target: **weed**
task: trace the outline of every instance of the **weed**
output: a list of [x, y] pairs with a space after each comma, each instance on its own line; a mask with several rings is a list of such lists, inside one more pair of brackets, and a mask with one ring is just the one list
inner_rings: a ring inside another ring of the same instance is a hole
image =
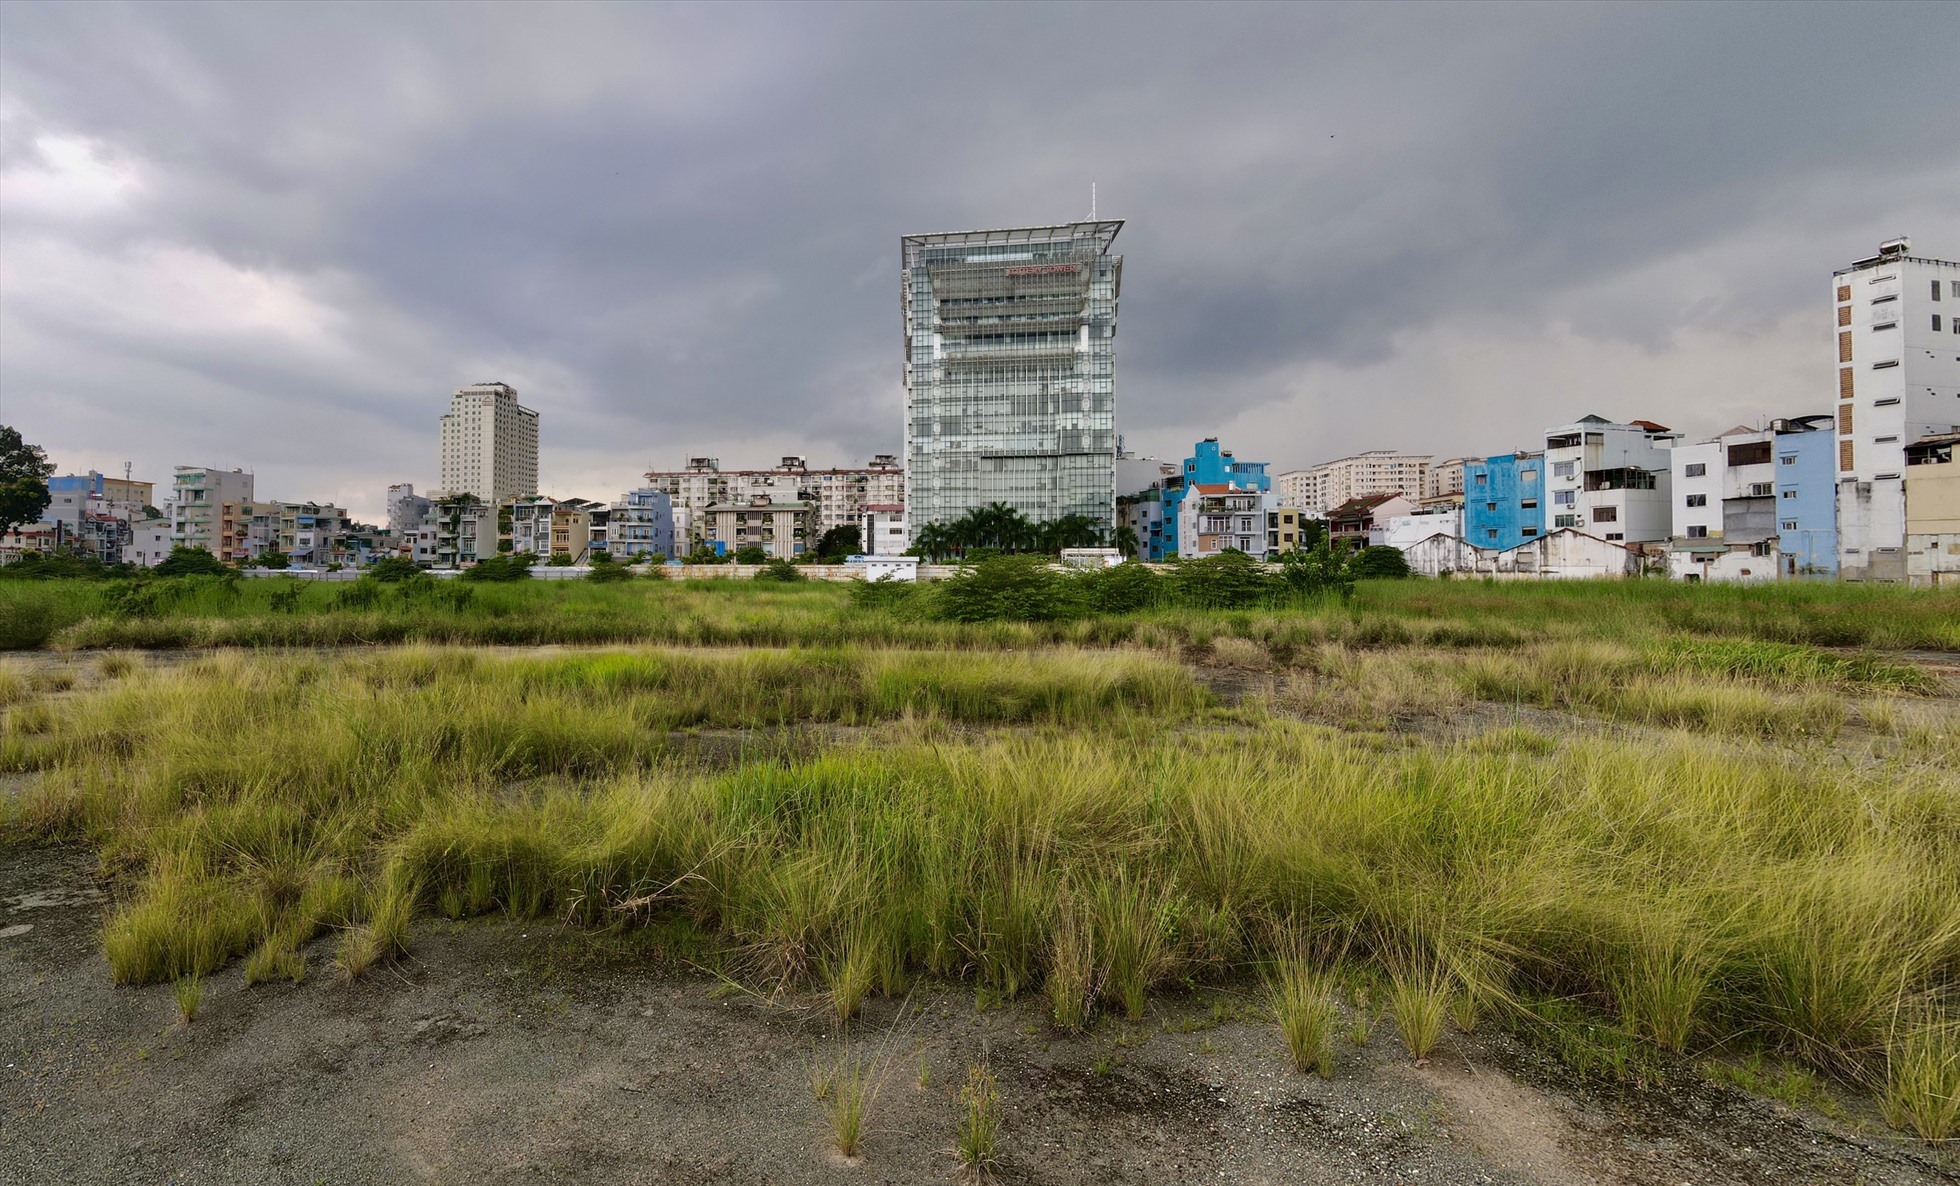
[[1910, 1023], [1895, 1036], [1887, 1052], [1885, 1076], [1880, 1099], [1886, 1122], [1899, 1129], [1912, 1131], [1927, 1142], [1945, 1142], [1960, 1134], [1960, 1025], [1935, 1018]]
[[1331, 1080], [1334, 1071], [1333, 1032], [1337, 1016], [1332, 979], [1298, 958], [1283, 960], [1269, 980], [1267, 991], [1269, 1004], [1277, 1020], [1296, 1069], [1302, 1072], [1311, 1071]]
[[1050, 944], [1050, 959], [1043, 987], [1050, 1005], [1051, 1019], [1057, 1028], [1078, 1033], [1087, 1026], [1097, 992], [1095, 937], [1091, 924], [1075, 901], [1071, 899], [1058, 904], [1058, 915]]
[[183, 1021], [187, 1025], [194, 1021], [199, 1013], [204, 994], [203, 977], [193, 974], [178, 977], [173, 986], [174, 997]]
[[967, 1079], [960, 1091], [961, 1115], [956, 1146], [959, 1162], [975, 1172], [986, 1173], [997, 1161], [999, 1118], [999, 1093], [995, 1076], [984, 1064], [968, 1067]]
[[1441, 1037], [1450, 997], [1450, 985], [1440, 969], [1426, 960], [1417, 959], [1406, 963], [1399, 962], [1391, 971], [1387, 997], [1387, 1011], [1395, 1022], [1406, 1048], [1413, 1059], [1420, 1062], [1426, 1059]]

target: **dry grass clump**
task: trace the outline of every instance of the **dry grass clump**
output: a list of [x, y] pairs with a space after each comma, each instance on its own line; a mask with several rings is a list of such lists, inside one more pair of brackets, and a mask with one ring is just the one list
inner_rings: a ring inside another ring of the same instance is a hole
[[[961, 978], [998, 997], [1041, 992], [1058, 1028], [1082, 1030], [1100, 1007], [1139, 1017], [1165, 986], [1299, 955], [1275, 918], [1314, 934], [1353, 936], [1349, 964], [1388, 972], [1387, 1008], [1415, 1058], [1432, 1050], [1451, 1017], [1466, 1028], [1525, 999], [1568, 1001], [1603, 1042], [1691, 1051], [1715, 1034], [1745, 1036], [1835, 1075], [1898, 1083], [1898, 1098], [1940, 1099], [1915, 1066], [1944, 1066], [1892, 1031], [1901, 1001], [1928, 1002], [1930, 1033], [1949, 1023], [1960, 937], [1960, 773], [1937, 761], [1818, 762], [1739, 732], [1716, 747], [1693, 735], [1548, 737], [1518, 728], [1456, 742], [1365, 737], [1252, 713], [1212, 719], [1166, 710], [1208, 703], [1176, 666], [1149, 655], [891, 655], [853, 651], [756, 656], [665, 653], [513, 659], [423, 648], [340, 659], [226, 655], [89, 689], [44, 718], [28, 703], [0, 716], [0, 760], [37, 774], [37, 792], [5, 801], [9, 834], [86, 834], [128, 887], [103, 940], [117, 982], [169, 982], [248, 957], [248, 980], [291, 974], [305, 942], [338, 930], [335, 963], [352, 976], [403, 950], [426, 913], [674, 923], [720, 937], [751, 976], [794, 990], [823, 989], [841, 1018], [921, 975]], [[820, 749], [764, 746], [714, 768], [671, 760], [664, 730], [734, 720], [724, 690], [773, 729], [791, 698], [805, 721], [886, 722]], [[1324, 993], [1280, 974], [1281, 995], [1310, 1040]], [[1428, 653], [1379, 651], [1342, 662], [1446, 661]], [[1573, 688], [1591, 677], [1575, 662], [1553, 684]]]
[[1325, 1079], [1332, 1079], [1334, 1070], [1333, 1036], [1337, 1020], [1334, 984], [1330, 976], [1297, 957], [1282, 960], [1267, 982], [1267, 1001], [1277, 1020], [1296, 1070], [1315, 1073]]
[[959, 1098], [961, 1110], [956, 1143], [956, 1155], [961, 1165], [976, 1173], [986, 1174], [998, 1161], [999, 1093], [996, 1078], [985, 1065], [969, 1066], [966, 1082], [960, 1087]]
[[1894, 1035], [1887, 1053], [1880, 1102], [1887, 1122], [1896, 1128], [1909, 1131], [1930, 1142], [1946, 1142], [1960, 1135], [1960, 1023], [1936, 1014], [1906, 1020]]
[[196, 975], [184, 975], [176, 979], [173, 985], [173, 995], [183, 1022], [187, 1025], [194, 1021], [200, 1011], [204, 990], [202, 978]]

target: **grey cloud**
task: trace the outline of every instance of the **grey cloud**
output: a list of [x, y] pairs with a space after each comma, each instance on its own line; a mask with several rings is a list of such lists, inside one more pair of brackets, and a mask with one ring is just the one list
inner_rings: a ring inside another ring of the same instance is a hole
[[[0, 292], [0, 312], [38, 341], [0, 356], [0, 404], [31, 431], [79, 434], [43, 393], [142, 439], [177, 374], [263, 400], [265, 465], [301, 475], [333, 472], [321, 449], [368, 481], [432, 477], [434, 421], [447, 389], [501, 367], [538, 376], [548, 476], [553, 442], [606, 451], [628, 469], [704, 450], [749, 461], [747, 441], [800, 436], [813, 456], [842, 461], [898, 446], [896, 237], [904, 232], [1082, 216], [1093, 178], [1105, 213], [1129, 217], [1118, 392], [1131, 440], [1219, 422], [1285, 397], [1270, 376], [1312, 364], [1360, 370], [1394, 361], [1400, 335], [1492, 318], [1663, 350], [1684, 326], [1751, 333], [1813, 302], [1828, 269], [1861, 251], [1889, 208], [1948, 216], [1919, 232], [1928, 250], [1960, 251], [1960, 194], [1950, 56], [1960, 17], [1943, 6], [543, 6], [12, 6], [0, 55], [0, 166], [28, 160], [36, 134], [83, 134], [141, 162], [150, 186], [127, 216], [79, 224], [5, 218], [0, 243], [40, 234], [104, 255], [162, 241], [316, 285], [367, 362], [322, 373], [247, 345], [122, 336], [49, 321]], [[1314, 455], [1407, 437], [1405, 417], [1331, 408]], [[1706, 294], [1633, 277], [1659, 260], [1705, 251]], [[1883, 110], [1849, 99], [1837, 80], [1883, 71]], [[1528, 424], [1553, 397], [1523, 384], [1503, 411]], [[304, 418], [311, 437], [281, 437], [280, 417]], [[352, 427], [320, 423], [338, 407], [358, 411]], [[132, 398], [128, 376], [162, 385]]]

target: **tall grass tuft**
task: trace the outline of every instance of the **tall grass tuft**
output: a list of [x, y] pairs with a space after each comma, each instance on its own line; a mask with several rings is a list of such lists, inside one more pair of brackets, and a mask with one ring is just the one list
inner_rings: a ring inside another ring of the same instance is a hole
[[878, 1078], [873, 1067], [854, 1052], [847, 1043], [836, 1064], [824, 1074], [816, 1094], [829, 1126], [834, 1147], [842, 1157], [853, 1158], [859, 1157], [865, 1128], [867, 1110], [876, 1101]]
[[1066, 1031], [1079, 1032], [1086, 1027], [1101, 987], [1099, 982], [1095, 928], [1081, 904], [1071, 896], [1065, 896], [1057, 905], [1055, 923], [1049, 945], [1049, 957], [1044, 984], [1052, 1021], [1056, 1027]]
[[1446, 974], [1431, 960], [1419, 958], [1411, 960], [1398, 960], [1391, 969], [1387, 993], [1387, 1011], [1394, 1021], [1411, 1058], [1419, 1062], [1427, 1059], [1441, 1038], [1450, 1003], [1451, 987]]
[[204, 993], [202, 976], [192, 974], [179, 977], [174, 983], [173, 990], [174, 998], [183, 1022], [188, 1025], [195, 1020], [200, 1010]]
[[1895, 1128], [1912, 1131], [1928, 1142], [1946, 1142], [1960, 1134], [1960, 1024], [1933, 1016], [1908, 1023], [1902, 1032], [1895, 1034], [1886, 1055], [1885, 1074], [1880, 1100], [1885, 1118]]
[[1333, 979], [1298, 957], [1282, 960], [1267, 982], [1267, 1001], [1274, 1013], [1296, 1069], [1301, 1072], [1314, 1072], [1324, 1079], [1332, 1079], [1334, 1071], [1333, 1035], [1337, 1019]]
[[966, 1080], [959, 1092], [961, 1111], [956, 1144], [956, 1154], [961, 1165], [978, 1174], [987, 1174], [998, 1159], [999, 1095], [997, 1081], [990, 1069], [983, 1065], [969, 1066]]

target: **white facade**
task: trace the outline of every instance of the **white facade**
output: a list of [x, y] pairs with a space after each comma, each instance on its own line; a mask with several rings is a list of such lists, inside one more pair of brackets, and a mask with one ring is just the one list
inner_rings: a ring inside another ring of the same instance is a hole
[[396, 484], [388, 487], [386, 498], [388, 530], [399, 538], [427, 523], [432, 515], [432, 502], [429, 498], [417, 495], [412, 484]]
[[536, 493], [538, 481], [539, 415], [518, 403], [518, 392], [504, 383], [490, 381], [461, 388], [454, 393], [450, 412], [441, 418], [440, 495], [471, 494], [492, 505], [511, 498]]
[[[1428, 491], [1432, 456], [1404, 454], [1391, 450], [1376, 450], [1280, 474], [1274, 481], [1280, 505], [1296, 507], [1316, 518], [1324, 517], [1330, 510], [1354, 498], [1386, 493], [1399, 493], [1416, 502]], [[1457, 467], [1456, 492], [1461, 493], [1461, 466]]]
[[1465, 494], [1465, 468], [1467, 463], [1482, 461], [1481, 457], [1462, 456], [1434, 462], [1428, 468], [1421, 500], [1426, 503], [1450, 503], [1461, 504]]
[[173, 494], [169, 509], [173, 544], [197, 548], [216, 554], [220, 551], [220, 521], [222, 504], [226, 502], [251, 502], [254, 498], [254, 475], [238, 469], [227, 471], [197, 466], [177, 466], [174, 472]]
[[903, 555], [909, 547], [909, 536], [902, 504], [873, 504], [863, 508], [859, 522], [861, 548], [865, 555], [882, 557]]
[[1241, 489], [1229, 483], [1193, 485], [1178, 507], [1178, 556], [1185, 558], [1199, 558], [1217, 555], [1230, 548], [1260, 558], [1267, 553], [1267, 511], [1278, 505], [1276, 496], [1253, 489]]
[[1377, 520], [1377, 526], [1370, 530], [1370, 546], [1384, 545], [1406, 550], [1419, 541], [1438, 535], [1461, 540], [1463, 533], [1462, 521], [1463, 513], [1459, 506], [1436, 511], [1394, 516]]
[[1503, 550], [1477, 548], [1438, 533], [1403, 550], [1413, 571], [1428, 576], [1465, 575], [1509, 579], [1577, 579], [1632, 576], [1643, 572], [1643, 557], [1624, 546], [1567, 527]]
[[1838, 494], [1840, 578], [1850, 581], [1902, 581], [1907, 579], [1905, 449], [1918, 440], [1960, 430], [1960, 282], [1960, 263], [1911, 256], [1908, 239], [1882, 244], [1879, 254], [1835, 273], [1833, 280], [1838, 340]]
[[131, 538], [124, 551], [124, 559], [140, 568], [153, 568], [167, 558], [172, 546], [172, 531], [168, 522], [162, 519], [137, 521], [132, 527]]
[[1679, 436], [1659, 425], [1643, 421], [1620, 424], [1590, 415], [1577, 422], [1548, 429], [1544, 455], [1547, 531], [1569, 528], [1597, 535], [1606, 542], [1627, 543], [1667, 540], [1672, 529], [1670, 449]]
[[856, 575], [867, 581], [884, 581], [917, 582], [919, 558], [907, 556], [881, 556], [861, 555], [848, 558], [847, 564], [856, 571]]
[[810, 470], [802, 456], [784, 456], [776, 468], [765, 470], [722, 470], [718, 458], [694, 457], [680, 471], [649, 471], [646, 476], [650, 488], [664, 492], [670, 498], [677, 534], [676, 546], [684, 552], [705, 539], [709, 525], [701, 512], [715, 503], [747, 503], [760, 496], [781, 502], [808, 501], [815, 507], [818, 532], [855, 524], [862, 527], [861, 516], [866, 506], [903, 506], [906, 498], [905, 471], [894, 455], [880, 454], [865, 467]]

